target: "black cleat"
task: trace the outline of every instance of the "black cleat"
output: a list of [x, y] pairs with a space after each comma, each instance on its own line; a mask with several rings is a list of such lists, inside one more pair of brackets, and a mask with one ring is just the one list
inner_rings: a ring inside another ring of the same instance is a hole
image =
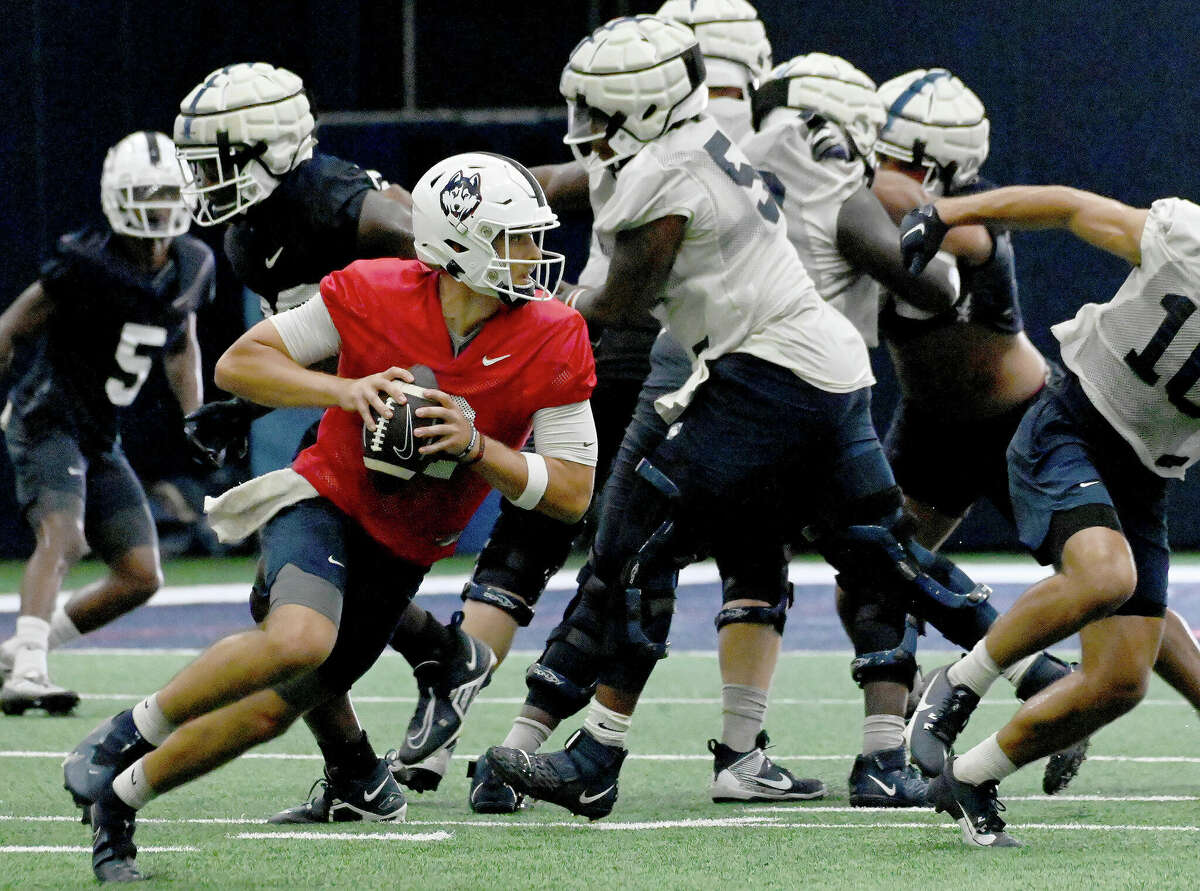
[[908, 764], [906, 749], [902, 745], [896, 748], [857, 756], [849, 779], [849, 800], [852, 807], [882, 807], [893, 808], [926, 807], [928, 784], [916, 768]]
[[457, 740], [435, 752], [417, 764], [407, 765], [400, 761], [398, 750], [392, 749], [388, 750], [384, 757], [393, 776], [399, 784], [415, 792], [420, 793], [436, 791], [448, 770]]
[[929, 784], [929, 800], [934, 806], [935, 812], [945, 812], [959, 823], [965, 844], [981, 847], [1020, 847], [1021, 843], [1005, 831], [1006, 824], [999, 814], [1005, 808], [997, 796], [997, 781], [991, 781], [978, 785], [971, 785], [955, 778], [953, 774], [954, 759], [952, 755], [947, 762], [944, 771]]
[[129, 882], [143, 880], [144, 876], [139, 871], [135, 860], [137, 852], [133, 839], [136, 812], [111, 792], [103, 796], [88, 808], [93, 837], [93, 873], [102, 882]]
[[84, 808], [100, 799], [109, 791], [116, 776], [140, 758], [155, 748], [141, 736], [133, 721], [131, 710], [125, 710], [99, 725], [63, 760], [64, 786], [72, 795], [77, 805]]
[[965, 727], [980, 698], [966, 686], [953, 686], [947, 677], [948, 665], [939, 668], [930, 674], [923, 694], [906, 728], [906, 735], [912, 760], [926, 776], [932, 777], [940, 774], [958, 736]]
[[748, 752], [737, 752], [717, 740], [709, 740], [708, 747], [714, 757], [713, 780], [709, 787], [713, 802], [763, 802], [819, 799], [825, 796], [827, 789], [819, 779], [797, 778], [791, 772], [772, 761], [763, 751], [770, 744], [766, 731], [760, 731], [755, 741], [756, 747]]
[[371, 775], [357, 780], [332, 780], [327, 769], [324, 778], [318, 779], [310, 790], [310, 797], [308, 801], [275, 814], [266, 821], [273, 824], [321, 823], [334, 822], [403, 822], [406, 816], [407, 804], [405, 797], [388, 768], [386, 761], [380, 760]]
[[564, 750], [548, 754], [530, 754], [515, 748], [493, 747], [484, 755], [494, 776], [512, 787], [515, 792], [562, 806], [572, 813], [594, 820], [607, 816], [612, 810], [618, 795], [618, 776], [627, 751], [600, 743], [582, 728], [570, 738]]
[[1086, 754], [1090, 744], [1090, 736], [1051, 755], [1047, 763], [1043, 778], [1043, 792], [1048, 795], [1053, 795], [1066, 789], [1077, 774], [1082, 764], [1086, 759]]
[[[457, 739], [467, 712], [480, 690], [488, 684], [497, 660], [491, 648], [454, 625], [454, 631], [459, 637], [458, 653], [447, 663], [429, 661], [420, 664], [414, 670], [419, 689], [418, 703], [403, 740], [396, 751], [399, 762], [410, 767], [417, 764]], [[456, 614], [455, 621], [461, 622], [460, 614]]]
[[468, 763], [467, 775], [471, 780], [468, 802], [470, 808], [473, 812], [481, 814], [512, 814], [524, 807], [524, 795], [520, 794], [510, 785], [499, 779], [490, 768], [487, 757]]

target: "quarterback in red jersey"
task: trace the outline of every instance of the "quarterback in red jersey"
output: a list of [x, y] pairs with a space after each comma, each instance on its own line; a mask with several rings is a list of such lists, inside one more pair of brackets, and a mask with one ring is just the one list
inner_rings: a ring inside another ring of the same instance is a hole
[[[93, 828], [93, 869], [102, 881], [139, 878], [132, 837], [136, 810], [157, 796], [278, 735], [308, 711], [313, 730], [354, 719], [345, 694], [383, 651], [430, 564], [445, 555], [491, 486], [519, 507], [573, 523], [584, 514], [591, 497], [596, 435], [587, 401], [596, 378], [585, 325], [579, 314], [551, 300], [563, 258], [541, 250], [541, 235], [558, 224], [537, 181], [521, 165], [497, 155], [478, 153], [451, 157], [424, 174], [414, 191], [414, 232], [419, 260], [363, 260], [323, 280], [320, 295], [247, 331], [217, 363], [218, 384], [242, 397], [271, 406], [326, 406], [316, 443], [287, 467], [240, 486], [208, 504], [210, 521], [222, 538], [238, 538], [261, 529], [262, 558], [252, 606], [260, 626], [217, 642], [156, 694], [98, 727], [64, 761], [65, 786], [88, 810]], [[400, 487], [376, 487], [363, 461], [362, 434], [403, 404], [417, 364], [432, 370], [439, 387], [423, 391], [434, 404], [418, 409], [420, 452], [451, 468], [449, 474], [419, 474]], [[324, 792], [307, 804], [304, 819], [404, 819], [406, 801], [384, 763], [367, 746], [337, 761], [344, 775], [328, 772]], [[482, 670], [471, 696], [486, 682], [494, 654], [454, 627]], [[337, 376], [307, 366], [338, 354]], [[538, 452], [517, 452], [532, 431]]]

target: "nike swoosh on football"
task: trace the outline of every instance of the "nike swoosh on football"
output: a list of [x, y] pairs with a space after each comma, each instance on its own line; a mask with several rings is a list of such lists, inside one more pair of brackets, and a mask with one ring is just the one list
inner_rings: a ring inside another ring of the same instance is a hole
[[412, 424], [405, 413], [404, 417], [405, 429], [402, 443], [403, 449], [393, 446], [393, 451], [401, 460], [407, 460], [413, 456], [415, 447]]
[[615, 784], [608, 787], [597, 794], [593, 795], [589, 795], [585, 792], [581, 793], [579, 797], [579, 803], [586, 805], [594, 802], [601, 798], [614, 788], [615, 788]]
[[504, 359], [511, 357], [512, 354], [505, 354], [505, 355], [494, 357], [489, 357], [485, 355], [482, 359], [482, 364], [485, 366], [490, 366]]
[[386, 776], [376, 789], [369, 793], [364, 794], [364, 800], [368, 802], [372, 801], [377, 797], [387, 784], [387, 779]]
[[896, 793], [896, 787], [894, 784], [890, 786], [885, 784], [876, 777], [868, 775], [868, 779], [876, 783], [889, 797], [894, 797]]
[[272, 269], [275, 265], [282, 252], [283, 248], [282, 245], [272, 256], [265, 258], [264, 264], [267, 269]]

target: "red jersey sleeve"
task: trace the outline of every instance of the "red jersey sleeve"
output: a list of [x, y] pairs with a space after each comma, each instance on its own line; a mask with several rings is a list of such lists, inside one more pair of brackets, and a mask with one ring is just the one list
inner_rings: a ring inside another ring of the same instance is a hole
[[540, 400], [544, 407], [560, 406], [584, 401], [589, 399], [596, 385], [595, 364], [587, 327], [583, 317], [576, 311], [555, 302], [555, 307], [560, 307], [564, 315], [557, 322], [555, 335], [546, 343], [542, 355], [545, 364], [543, 376], [545, 386]]

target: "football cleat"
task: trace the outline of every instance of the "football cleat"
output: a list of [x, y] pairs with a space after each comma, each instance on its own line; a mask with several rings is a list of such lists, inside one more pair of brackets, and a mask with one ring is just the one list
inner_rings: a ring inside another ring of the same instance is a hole
[[849, 778], [849, 800], [852, 807], [883, 807], [890, 808], [925, 807], [928, 803], [927, 796], [928, 784], [916, 768], [909, 764], [904, 746], [857, 756]]
[[85, 807], [99, 800], [109, 791], [115, 777], [141, 757], [155, 748], [141, 736], [133, 721], [132, 711], [127, 709], [102, 723], [68, 754], [63, 762], [64, 786], [72, 795], [78, 806]]
[[809, 800], [823, 798], [827, 791], [824, 783], [817, 779], [797, 778], [788, 770], [774, 763], [764, 752], [770, 741], [765, 731], [760, 731], [755, 740], [756, 747], [748, 752], [737, 752], [715, 739], [708, 740], [709, 751], [714, 755], [713, 780], [710, 786], [711, 799], [716, 803], [735, 802]]
[[137, 849], [133, 841], [136, 811], [128, 806], [114, 794], [108, 793], [89, 807], [89, 821], [92, 827], [93, 841], [93, 856], [92, 865], [95, 876], [102, 883], [139, 881], [144, 878], [135, 861]]
[[956, 739], [965, 727], [979, 700], [979, 696], [965, 686], [953, 686], [947, 677], [948, 665], [937, 669], [929, 675], [927, 684], [919, 702], [906, 728], [905, 734], [912, 760], [927, 777], [940, 775]]
[[1043, 778], [1043, 792], [1048, 795], [1053, 795], [1064, 790], [1076, 776], [1082, 764], [1086, 759], [1086, 755], [1090, 742], [1090, 736], [1051, 755], [1046, 766]]
[[627, 750], [601, 744], [585, 730], [580, 728], [569, 740], [564, 750], [548, 754], [530, 754], [519, 749], [495, 746], [489, 749], [485, 757], [494, 776], [512, 787], [515, 792], [562, 806], [574, 814], [594, 820], [607, 816], [612, 810], [618, 795], [618, 778]]
[[432, 661], [423, 662], [413, 670], [420, 690], [416, 709], [397, 753], [398, 761], [412, 767], [458, 738], [467, 711], [480, 690], [488, 684], [497, 660], [491, 648], [481, 641], [465, 633], [458, 626], [462, 615], [458, 612], [452, 622], [452, 629], [459, 637], [458, 651], [454, 658], [444, 663]]
[[42, 709], [52, 715], [67, 715], [76, 707], [80, 699], [79, 694], [55, 684], [45, 675], [25, 675], [21, 676], [9, 675], [0, 688], [0, 708], [6, 716], [19, 716], [29, 709]]
[[997, 796], [997, 781], [991, 781], [978, 785], [972, 785], [958, 780], [953, 773], [954, 756], [946, 762], [944, 771], [929, 784], [929, 800], [934, 806], [935, 812], [945, 812], [960, 824], [965, 844], [981, 847], [1020, 847], [1021, 843], [1005, 831], [1005, 822], [998, 814], [1005, 808]]
[[282, 824], [344, 822], [403, 822], [406, 817], [407, 803], [404, 795], [384, 760], [380, 760], [372, 773], [364, 778], [352, 780], [333, 780], [327, 768], [324, 776], [313, 784], [306, 802], [279, 812], [268, 819], [269, 824]]
[[416, 764], [409, 766], [400, 761], [398, 750], [392, 749], [385, 754], [384, 759], [397, 782], [415, 792], [435, 791], [448, 770], [453, 751], [456, 745], [456, 741], [436, 751], [424, 760]]
[[483, 814], [512, 814], [524, 807], [524, 796], [516, 791], [512, 786], [495, 777], [487, 757], [468, 762], [467, 774], [471, 781], [468, 802], [470, 808], [473, 812]]

